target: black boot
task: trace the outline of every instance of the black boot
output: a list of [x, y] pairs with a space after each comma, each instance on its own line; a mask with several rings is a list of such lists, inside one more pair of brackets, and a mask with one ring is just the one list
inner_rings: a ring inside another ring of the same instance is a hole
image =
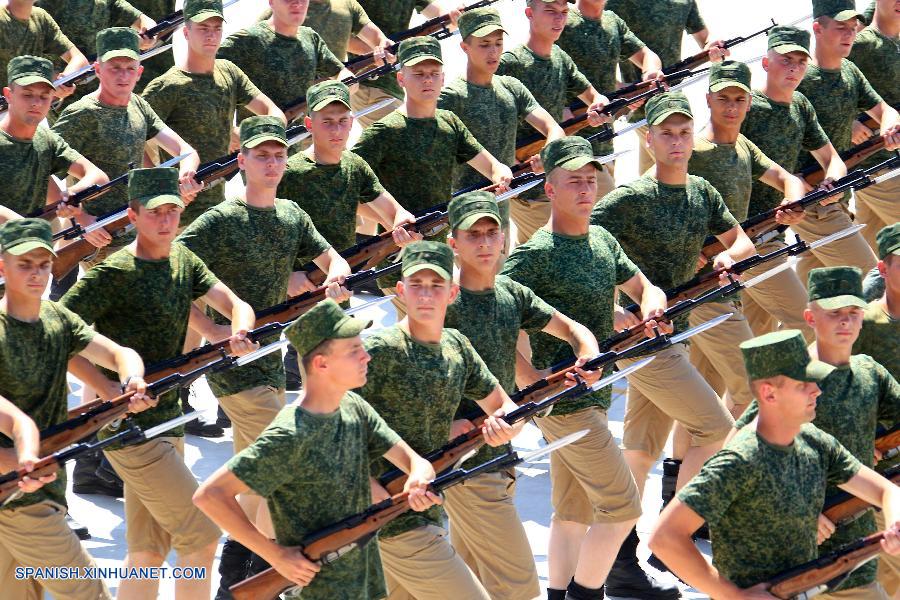
[[606, 594], [613, 597], [636, 598], [643, 600], [676, 600], [682, 596], [677, 586], [660, 582], [642, 569], [638, 562], [637, 555], [637, 548], [639, 541], [636, 531], [634, 527], [622, 545], [606, 581]]
[[232, 426], [232, 422], [220, 405], [217, 410], [217, 417], [216, 424], [223, 428], [229, 428]]
[[[108, 481], [98, 476], [96, 472], [103, 459], [102, 451], [97, 451], [83, 454], [76, 459], [72, 480], [72, 492], [78, 494], [87, 494], [104, 495], [116, 498], [123, 498], [123, 486], [121, 481]], [[92, 437], [89, 441], [95, 441], [97, 437]]]
[[[661, 512], [675, 496], [677, 480], [682, 460], [673, 459], [664, 459], [663, 464], [663, 473], [661, 490], [662, 502]], [[653, 553], [648, 560], [648, 564], [660, 571], [669, 571], [668, 567]]]
[[73, 531], [80, 540], [88, 540], [92, 537], [87, 527], [77, 521], [67, 513], [65, 518], [67, 526]]
[[219, 567], [220, 580], [219, 587], [215, 596], [215, 600], [232, 600], [232, 594], [228, 591], [229, 587], [247, 578], [249, 571], [252, 552], [247, 548], [235, 540], [228, 537], [223, 545]]
[[301, 381], [298, 354], [292, 345], [288, 347], [284, 360], [284, 366], [286, 377], [286, 391], [295, 392], [301, 390]]
[[565, 600], [566, 594], [566, 589], [555, 589], [547, 587], [547, 600]]
[[101, 459], [95, 471], [95, 475], [110, 485], [117, 485], [122, 486], [123, 482], [106, 457], [107, 456], [101, 454]]
[[588, 588], [576, 583], [573, 579], [568, 586], [565, 597], [566, 600], [603, 600], [605, 596], [604, 593], [604, 587], [596, 588]]
[[[224, 429], [215, 422], [204, 421], [201, 417], [188, 422], [185, 426], [185, 432], [199, 437], [210, 438], [218, 438], [224, 436]], [[184, 414], [197, 411], [190, 403], [191, 392], [189, 387], [187, 388], [180, 388], [179, 392]]]

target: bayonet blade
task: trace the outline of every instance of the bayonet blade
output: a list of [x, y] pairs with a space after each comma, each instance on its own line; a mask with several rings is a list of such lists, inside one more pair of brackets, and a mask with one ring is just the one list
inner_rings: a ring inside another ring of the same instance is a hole
[[735, 313], [725, 313], [689, 329], [674, 335], [670, 339], [672, 343], [679, 343], [693, 336], [717, 326], [730, 318]]
[[570, 444], [585, 436], [589, 431], [587, 428], [570, 434], [537, 449], [523, 454], [516, 452], [520, 462], [534, 462], [565, 446]]

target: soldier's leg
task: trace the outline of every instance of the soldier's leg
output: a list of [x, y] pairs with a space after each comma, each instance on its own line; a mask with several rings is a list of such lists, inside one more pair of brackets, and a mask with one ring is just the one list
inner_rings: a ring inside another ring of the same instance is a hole
[[[858, 267], [865, 273], [877, 265], [877, 258], [872, 249], [860, 233], [856, 233], [835, 241], [802, 255], [797, 267], [797, 272], [801, 282], [805, 285], [809, 271], [813, 268], [824, 266], [828, 267], [848, 265]], [[826, 206], [817, 205], [807, 210], [806, 219], [792, 227], [802, 239], [809, 243], [853, 225], [848, 211], [842, 202]]]
[[546, 196], [542, 195], [538, 198], [530, 200], [514, 198], [510, 200], [510, 218], [516, 224], [517, 237], [516, 241], [517, 245], [523, 244], [529, 240], [533, 233], [546, 224], [549, 220], [551, 212], [551, 205]]
[[444, 506], [450, 521], [450, 541], [461, 557], [472, 570], [494, 600], [533, 599], [541, 593], [530, 544], [514, 504], [516, 479], [514, 470], [482, 474], [445, 491]]
[[357, 112], [383, 100], [390, 99], [394, 101], [391, 104], [379, 110], [357, 118], [356, 120], [363, 128], [367, 128], [376, 121], [384, 117], [394, 110], [401, 104], [401, 100], [398, 99], [381, 89], [364, 85], [359, 85], [357, 91], [351, 95], [351, 107], [354, 112]]
[[[743, 291], [742, 296], [744, 303], [743, 310], [755, 335], [760, 335], [773, 331], [780, 322], [780, 327], [786, 329], [799, 329], [808, 341], [815, 339], [812, 330], [803, 319], [803, 312], [807, 305], [807, 294], [805, 285], [793, 269], [787, 269]], [[757, 276], [783, 263], [787, 259], [781, 258], [750, 269], [742, 276], [745, 281]], [[765, 254], [784, 246], [779, 241], [759, 246], [758, 253]], [[762, 311], [771, 316], [771, 320], [765, 317]]]
[[870, 584], [836, 592], [823, 594], [817, 597], [824, 600], [889, 600], [890, 597], [878, 582], [874, 582]]
[[888, 225], [900, 221], [900, 205], [897, 200], [900, 196], [900, 178], [893, 178], [876, 186], [872, 186], [855, 192], [856, 208], [856, 221], [867, 226], [860, 232], [875, 252], [877, 252], [877, 245], [875, 238], [879, 230]]

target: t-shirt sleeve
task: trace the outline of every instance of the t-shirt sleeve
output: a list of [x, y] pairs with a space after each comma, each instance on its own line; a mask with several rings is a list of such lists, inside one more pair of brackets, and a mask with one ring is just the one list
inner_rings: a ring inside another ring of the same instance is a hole
[[623, 19], [615, 14], [616, 23], [621, 41], [621, 56], [626, 57], [631, 57], [646, 46], [642, 40], [631, 30]]
[[349, 9], [351, 14], [352, 22], [351, 30], [354, 35], [357, 35], [364, 27], [368, 25], [371, 21], [364, 8], [359, 3], [357, 0], [350, 0], [349, 5]]
[[365, 203], [373, 201], [386, 191], [372, 168], [363, 160], [359, 160], [360, 188], [358, 202]]
[[839, 441], [829, 434], [824, 432], [820, 431], [821, 436], [823, 436], [825, 446], [823, 450], [828, 462], [828, 472], [827, 476], [828, 484], [836, 486], [841, 485], [845, 483], [858, 473], [862, 466], [859, 460], [854, 457]]
[[690, 34], [696, 33], [706, 28], [705, 23], [700, 13], [696, 0], [690, 0], [691, 5], [691, 9], [685, 24], [685, 31]]
[[738, 454], [726, 449], [720, 451], [709, 459], [698, 474], [677, 494], [678, 499], [709, 523], [714, 524], [724, 517], [733, 503], [739, 498], [745, 495], [745, 491], [752, 485], [752, 470]]
[[212, 287], [220, 281], [199, 257], [189, 250], [186, 250], [190, 257], [193, 274], [193, 298], [196, 299], [201, 297], [207, 293], [211, 287]]
[[351, 151], [356, 154], [364, 160], [373, 170], [377, 170], [382, 160], [382, 152], [387, 145], [386, 140], [388, 133], [387, 127], [380, 121], [377, 121], [362, 132], [359, 139]]
[[458, 92], [450, 86], [444, 86], [440, 92], [438, 100], [437, 108], [450, 111], [456, 114], [458, 114], [461, 104]]
[[707, 181], [705, 185], [708, 191], [708, 195], [711, 206], [710, 215], [708, 225], [709, 230], [712, 235], [720, 235], [730, 230], [739, 224], [727, 207], [720, 193]]
[[151, 139], [167, 128], [166, 124], [159, 116], [154, 109], [150, 106], [148, 102], [142, 98], [137, 97], [137, 102], [145, 118], [147, 125], [147, 139]]
[[336, 76], [343, 69], [343, 64], [327, 46], [325, 42], [317, 32], [312, 31], [314, 43], [316, 50], [317, 59], [316, 80], [324, 79]]
[[[558, 50], [562, 55], [567, 76], [567, 89], [568, 95], [574, 97], [586, 91], [591, 85], [586, 76], [580, 71], [575, 63], [567, 53], [560, 49]], [[554, 51], [558, 48], [554, 46]]]
[[521, 328], [530, 334], [535, 333], [544, 329], [550, 321], [556, 312], [554, 308], [536, 294], [529, 287], [513, 281], [512, 284], [518, 293], [517, 295], [520, 303], [521, 324]]
[[795, 99], [803, 98], [797, 103], [804, 116], [805, 125], [802, 146], [804, 150], [809, 151], [817, 150], [829, 144], [830, 140], [819, 122], [814, 108], [807, 98], [798, 92], [796, 94]]
[[489, 395], [500, 384], [466, 337], [457, 331], [461, 347], [461, 351], [467, 366], [467, 375], [464, 393], [467, 398], [478, 401]]
[[89, 324], [93, 324], [109, 310], [110, 300], [113, 296], [110, 292], [110, 286], [106, 285], [107, 273], [102, 264], [87, 271], [84, 276], [71, 287], [59, 301], [62, 306], [76, 314]]
[[497, 72], [496, 74], [510, 76], [520, 79], [519, 72], [519, 68], [520, 64], [518, 58], [511, 52], [504, 52], [501, 56]]
[[[128, 27], [140, 18], [143, 13], [126, 0], [114, 0], [110, 5], [110, 23], [116, 26]], [[157, 16], [162, 18], [162, 15]]]
[[457, 133], [456, 158], [457, 163], [461, 164], [466, 163], [472, 159], [484, 149], [461, 119], [453, 113], [449, 113], [451, 122], [453, 127]]
[[297, 208], [301, 216], [299, 224], [300, 234], [298, 237], [297, 257], [317, 257], [328, 250], [331, 246], [328, 242], [317, 230], [312, 220], [306, 212], [298, 207]]
[[228, 61], [229, 66], [228, 68], [232, 70], [235, 86], [237, 105], [246, 105], [262, 93], [251, 81], [247, 75], [236, 65]]
[[141, 95], [147, 102], [157, 115], [165, 122], [177, 108], [177, 104], [172, 94], [167, 93], [165, 79], [166, 75], [163, 74], [150, 82], [145, 88]]
[[391, 428], [387, 424], [374, 408], [364, 400], [360, 399], [360, 406], [367, 425], [368, 437], [367, 435], [369, 462], [373, 462], [376, 459], [382, 456], [394, 446], [401, 441], [401, 437]]
[[848, 60], [844, 61], [853, 73], [857, 82], [858, 92], [858, 101], [857, 108], [861, 111], [866, 111], [870, 110], [883, 101], [882, 97], [875, 90], [867, 78], [856, 65]]
[[608, 246], [613, 257], [615, 269], [616, 285], [621, 285], [633, 277], [641, 271], [638, 267], [627, 255], [621, 245], [611, 232], [604, 230]]
[[215, 218], [216, 212], [212, 210], [203, 213], [182, 231], [177, 237], [175, 241], [183, 245], [193, 253], [202, 261], [213, 254], [216, 246], [215, 225]]
[[880, 395], [878, 406], [878, 415], [881, 422], [892, 425], [900, 421], [900, 384], [883, 365], [872, 359], [874, 375], [878, 379]]
[[82, 318], [72, 311], [57, 303], [55, 306], [60, 315], [69, 325], [70, 337], [70, 346], [68, 350], [68, 355], [70, 358], [84, 349], [95, 337], [96, 333]]
[[37, 10], [41, 10], [41, 23], [44, 33], [44, 52], [49, 55], [63, 55], [75, 46], [70, 40], [61, 30], [56, 22], [50, 14], [40, 9]]
[[760, 150], [756, 144], [745, 138], [746, 143], [751, 162], [751, 172], [753, 180], [757, 180], [765, 174], [770, 169], [774, 166], [774, 162]]
[[515, 78], [511, 77], [506, 79], [508, 87], [514, 98], [519, 119], [523, 119], [530, 114], [539, 108], [541, 108], [534, 96], [525, 86], [522, 82]]
[[293, 433], [279, 426], [270, 426], [262, 432], [253, 443], [226, 462], [226, 468], [251, 489], [262, 497], [272, 496], [285, 479], [276, 475], [287, 465], [293, 464], [297, 445]]
[[67, 172], [71, 164], [83, 157], [75, 150], [58, 134], [51, 131], [51, 135], [53, 139], [54, 156], [53, 160], [52, 169], [53, 173]]

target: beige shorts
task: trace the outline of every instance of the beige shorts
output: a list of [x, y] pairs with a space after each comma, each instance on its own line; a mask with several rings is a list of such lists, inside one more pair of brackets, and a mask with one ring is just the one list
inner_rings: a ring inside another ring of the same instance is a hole
[[15, 570], [20, 567], [61, 567], [69, 569], [77, 569], [82, 577], [85, 568], [97, 566], [65, 521], [66, 508], [55, 503], [48, 501], [23, 507], [0, 511], [0, 598], [13, 600], [42, 600], [44, 589], [56, 598], [70, 600], [104, 600], [113, 598], [102, 579], [83, 579], [79, 578], [59, 579], [17, 579]]
[[270, 386], [258, 386], [232, 395], [217, 397], [218, 402], [232, 423], [233, 439], [234, 450], [235, 454], [252, 444], [263, 430], [268, 426], [281, 409], [285, 406], [286, 398], [284, 389], [280, 389]]
[[184, 439], [180, 437], [158, 437], [142, 444], [104, 452], [116, 471], [125, 483], [124, 490], [126, 524], [126, 540], [129, 552], [151, 552], [165, 557], [173, 547], [180, 555], [193, 553], [217, 541], [221, 535], [221, 530], [192, 503], [192, 496], [199, 486], [184, 461]]
[[351, 95], [351, 108], [355, 113], [385, 99], [392, 99], [393, 103], [382, 109], [357, 118], [356, 120], [363, 128], [367, 128], [376, 121], [384, 117], [401, 105], [402, 101], [398, 99], [381, 89], [363, 85], [359, 85], [357, 91]]
[[[810, 343], [814, 338], [813, 332], [803, 319], [803, 312], [807, 305], [807, 294], [805, 286], [793, 269], [787, 269], [747, 289], [742, 292], [742, 309], [755, 336], [762, 335], [778, 329], [799, 329]], [[782, 257], [748, 270], [743, 277], [745, 281], [763, 273], [785, 262], [787, 257]], [[782, 242], [776, 241], [758, 246], [758, 254], [763, 255], [784, 247]]]
[[578, 440], [552, 453], [550, 457], [551, 499], [554, 512], [553, 519], [584, 524], [624, 522], [638, 518], [641, 513], [641, 503], [637, 487], [620, 449], [609, 430], [606, 412], [596, 406], [561, 416], [550, 416], [534, 419], [549, 443], [567, 435], [587, 428], [590, 432]]
[[822, 600], [888, 600], [889, 596], [877, 581], [870, 584], [836, 592], [823, 594], [816, 597]]
[[718, 395], [727, 397], [732, 405], [745, 408], [752, 400], [749, 382], [739, 344], [754, 337], [745, 317], [738, 306], [733, 303], [719, 303], [709, 302], [695, 308], [689, 315], [690, 326], [696, 326], [704, 322], [730, 312], [734, 314], [730, 318], [717, 326], [691, 338], [690, 349], [691, 362], [704, 379], [710, 384]]
[[877, 248], [876, 235], [882, 228], [900, 221], [900, 178], [895, 177], [875, 186], [871, 186], [855, 192], [856, 221], [867, 226], [860, 232], [877, 254]]
[[459, 555], [474, 573], [494, 600], [524, 600], [540, 596], [540, 588], [532, 551], [524, 528], [514, 504], [516, 482], [514, 469], [497, 472], [486, 473], [447, 489], [444, 495], [444, 507], [450, 520], [450, 540]]

